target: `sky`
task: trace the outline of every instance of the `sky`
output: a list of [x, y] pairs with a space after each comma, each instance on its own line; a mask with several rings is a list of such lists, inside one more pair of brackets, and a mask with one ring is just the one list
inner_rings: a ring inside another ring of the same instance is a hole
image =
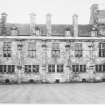
[[29, 15], [32, 11], [33, 12], [36, 14], [36, 23], [39, 24], [45, 24], [46, 22], [46, 14], [48, 13], [52, 14], [52, 24], [72, 24], [72, 18], [73, 14], [78, 14], [78, 23], [81, 24], [85, 24], [89, 23], [90, 11], [90, 6], [95, 3], [99, 4], [99, 8], [101, 9], [105, 9], [105, 0], [0, 0], [0, 15], [2, 12], [6, 12], [8, 14], [7, 21], [7, 22], [12, 23], [28, 23], [30, 22]]

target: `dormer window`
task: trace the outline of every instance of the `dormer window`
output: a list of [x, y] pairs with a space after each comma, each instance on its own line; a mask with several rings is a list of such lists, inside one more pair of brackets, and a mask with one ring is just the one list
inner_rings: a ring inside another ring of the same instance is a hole
[[96, 37], [97, 35], [97, 29], [94, 27], [92, 27], [91, 34], [92, 37]]
[[40, 36], [40, 32], [41, 32], [39, 27], [36, 27], [35, 32], [36, 30], [36, 36]]
[[99, 30], [98, 34], [104, 36], [105, 36], [105, 27], [101, 27]]
[[18, 28], [16, 26], [12, 26], [14, 27], [11, 27], [11, 35], [14, 36], [18, 35], [19, 33], [18, 32]]
[[65, 31], [65, 36], [71, 36], [71, 31], [68, 27]]

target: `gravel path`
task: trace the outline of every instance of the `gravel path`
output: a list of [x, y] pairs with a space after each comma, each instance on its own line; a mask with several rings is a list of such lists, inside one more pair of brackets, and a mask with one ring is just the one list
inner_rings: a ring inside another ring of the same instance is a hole
[[94, 104], [99, 103], [104, 103], [105, 105], [105, 83], [88, 83], [84, 84], [80, 83], [76, 83], [72, 84], [72, 83], [70, 84], [29, 84], [11, 85], [0, 85], [0, 103], [38, 103], [43, 104], [41, 103], [48, 104], [46, 103], [57, 104], [62, 104], [60, 103], [66, 104], [73, 103], [77, 104], [81, 103], [85, 104], [90, 103]]

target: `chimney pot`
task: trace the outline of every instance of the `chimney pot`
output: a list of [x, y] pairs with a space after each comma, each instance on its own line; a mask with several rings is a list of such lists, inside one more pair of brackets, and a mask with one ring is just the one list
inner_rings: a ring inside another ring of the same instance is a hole
[[75, 14], [73, 16], [73, 27], [74, 31], [73, 29], [74, 33], [74, 37], [78, 37], [78, 16], [79, 15]]
[[36, 14], [34, 13], [30, 13], [30, 32], [32, 35], [35, 34], [36, 30], [35, 32], [36, 22]]
[[46, 22], [47, 34], [49, 37], [51, 34], [51, 14], [49, 12], [46, 16]]

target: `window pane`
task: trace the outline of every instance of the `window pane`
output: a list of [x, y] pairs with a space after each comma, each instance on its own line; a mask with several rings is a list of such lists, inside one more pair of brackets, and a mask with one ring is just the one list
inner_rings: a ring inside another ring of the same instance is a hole
[[99, 57], [105, 57], [105, 43], [99, 43]]
[[76, 66], [74, 65], [72, 65], [72, 71], [75, 72], [75, 70]]
[[103, 65], [103, 72], [105, 72], [105, 65]]
[[76, 65], [76, 71], [74, 72], [79, 72], [79, 65]]
[[0, 73], [3, 73], [3, 65], [0, 65]]
[[98, 72], [98, 65], [95, 66], [96, 72]]
[[32, 57], [36, 57], [36, 44], [35, 40], [31, 40], [28, 44], [28, 56], [32, 58]]
[[82, 43], [75, 43], [75, 57], [82, 57]]
[[63, 65], [57, 65], [57, 72], [63, 72]]
[[33, 72], [38, 73], [39, 71], [39, 65], [33, 65]]
[[6, 57], [11, 57], [11, 42], [4, 42], [3, 45], [3, 56]]
[[5, 74], [7, 72], [6, 69], [7, 68], [6, 65], [3, 65]]

